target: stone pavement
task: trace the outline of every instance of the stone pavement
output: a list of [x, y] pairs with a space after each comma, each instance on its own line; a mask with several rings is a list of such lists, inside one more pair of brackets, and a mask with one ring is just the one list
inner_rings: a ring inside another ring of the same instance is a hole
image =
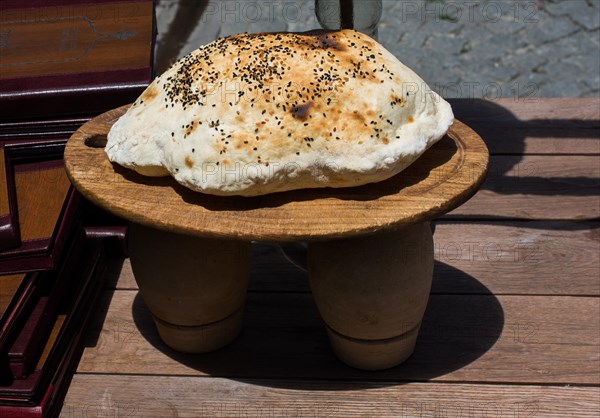
[[[379, 27], [379, 41], [404, 63], [413, 69], [435, 90], [446, 97], [516, 97], [598, 97], [600, 93], [600, 0], [383, 0], [383, 12]], [[168, 62], [215, 38], [243, 32], [274, 31], [303, 31], [321, 27], [314, 13], [314, 0], [209, 1], [195, 0], [160, 0], [157, 9], [159, 30], [158, 55], [163, 57], [163, 63], [157, 63], [157, 70], [162, 71]], [[161, 48], [168, 52], [161, 54]]]

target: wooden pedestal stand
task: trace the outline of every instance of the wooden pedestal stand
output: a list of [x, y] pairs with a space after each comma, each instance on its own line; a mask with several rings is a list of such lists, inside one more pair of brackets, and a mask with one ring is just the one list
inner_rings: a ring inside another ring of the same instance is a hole
[[427, 303], [433, 268], [433, 244], [428, 222], [462, 204], [475, 193], [487, 171], [488, 151], [480, 136], [457, 120], [447, 135], [405, 171], [387, 181], [354, 188], [301, 190], [252, 198], [210, 196], [185, 189], [170, 178], [147, 178], [111, 163], [94, 139], [106, 135], [112, 125], [127, 109], [122, 107], [101, 115], [82, 126], [70, 139], [65, 150], [65, 163], [70, 179], [83, 195], [101, 207], [131, 221], [130, 242], [131, 262], [143, 297], [154, 317], [161, 337], [171, 348], [186, 352], [203, 352], [216, 349], [232, 341], [239, 332], [249, 268], [249, 246], [251, 241], [309, 241], [309, 275], [316, 302], [327, 328], [333, 349], [341, 360], [357, 368], [374, 370], [391, 367], [404, 361], [413, 351], [421, 320]]

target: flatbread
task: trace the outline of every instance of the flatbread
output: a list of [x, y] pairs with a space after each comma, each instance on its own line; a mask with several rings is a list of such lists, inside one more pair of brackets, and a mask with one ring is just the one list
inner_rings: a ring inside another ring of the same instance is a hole
[[194, 51], [180, 60], [154, 81], [110, 130], [106, 150], [109, 160], [148, 176], [173, 176], [177, 182], [193, 190], [209, 194], [251, 196], [304, 188], [357, 186], [388, 179], [403, 170], [446, 133], [454, 118], [450, 105], [428, 87], [424, 81], [372, 38], [352, 30], [332, 32], [242, 34], [217, 40]]

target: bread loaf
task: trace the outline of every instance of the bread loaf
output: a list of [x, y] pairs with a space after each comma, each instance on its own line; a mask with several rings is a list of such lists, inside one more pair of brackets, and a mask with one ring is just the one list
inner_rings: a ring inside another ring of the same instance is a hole
[[243, 34], [217, 40], [194, 51], [177, 62], [153, 82], [111, 129], [105, 150], [110, 160], [148, 176], [173, 176], [177, 182], [196, 191], [217, 195], [239, 195], [250, 196], [303, 188], [358, 186], [387, 179], [402, 171], [445, 134], [454, 120], [450, 105], [427, 87], [426, 83], [376, 41], [365, 35], [351, 30], [331, 32]]

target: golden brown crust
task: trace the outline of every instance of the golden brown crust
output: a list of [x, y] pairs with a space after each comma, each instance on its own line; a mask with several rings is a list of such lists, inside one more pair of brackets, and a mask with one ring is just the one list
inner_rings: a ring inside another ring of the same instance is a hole
[[[254, 121], [255, 129], [250, 136], [240, 132], [224, 134], [232, 135], [232, 141], [215, 141], [214, 147], [225, 155], [232, 142], [235, 148], [254, 153], [257, 143], [268, 141], [275, 147], [289, 147], [291, 142], [297, 142], [298, 153], [312, 145], [305, 138], [341, 141], [356, 139], [355, 133], [387, 143], [389, 139], [380, 135], [376, 126], [381, 122], [374, 109], [365, 109], [365, 113], [353, 112], [354, 118], [344, 120], [340, 91], [350, 79], [359, 79], [364, 83], [380, 84], [385, 79], [392, 79], [399, 84], [401, 80], [387, 66], [377, 45], [368, 38], [352, 31], [313, 31], [306, 33], [263, 33], [238, 35], [218, 40], [185, 57], [177, 71], [167, 77], [158, 86], [165, 92], [165, 108], [180, 106], [185, 110], [197, 106], [229, 107], [232, 112], [237, 111], [236, 121], [245, 123], [244, 114], [251, 110], [262, 109], [262, 119]], [[155, 89], [146, 92], [140, 100], [148, 102], [157, 97]], [[184, 137], [188, 136], [199, 124], [182, 128]], [[225, 95], [213, 85], [224, 83]], [[402, 102], [402, 98], [390, 97], [390, 101]], [[215, 95], [220, 95], [222, 100], [213, 101]], [[285, 131], [286, 135], [274, 134], [278, 131]], [[294, 131], [293, 138], [288, 131]], [[175, 132], [176, 137], [182, 132]]]
[[[317, 31], [306, 33], [266, 33], [238, 35], [217, 40], [192, 52], [155, 80], [110, 132], [107, 153], [111, 160], [130, 168], [149, 167], [171, 175], [182, 184], [195, 190], [224, 195], [234, 194], [253, 195], [309, 187], [345, 187], [383, 180], [401, 171], [445, 133], [453, 118], [449, 105], [433, 92], [429, 92], [424, 82], [382, 46], [367, 36], [351, 30], [333, 32]], [[418, 88], [426, 88], [418, 95]]]

